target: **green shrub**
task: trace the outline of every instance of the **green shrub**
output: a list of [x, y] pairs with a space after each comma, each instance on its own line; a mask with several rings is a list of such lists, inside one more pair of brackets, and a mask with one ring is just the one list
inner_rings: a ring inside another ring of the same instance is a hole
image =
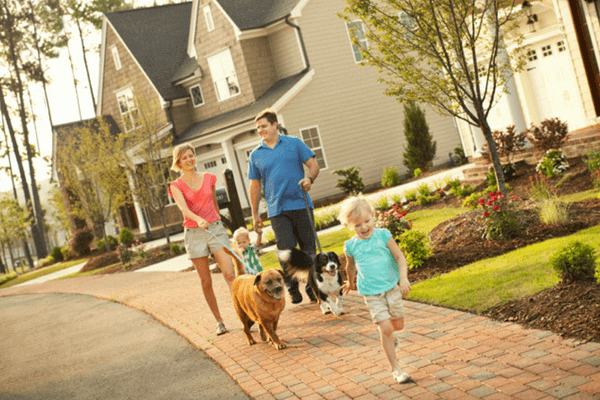
[[64, 258], [60, 247], [56, 246], [52, 248], [51, 255], [56, 262], [59, 262], [64, 260]]
[[98, 256], [92, 258], [82, 267], [80, 271], [81, 273], [101, 268], [114, 264], [121, 262], [119, 256], [115, 253], [110, 253], [105, 253]]
[[364, 191], [365, 186], [359, 174], [360, 172], [360, 167], [352, 167], [345, 169], [341, 169], [331, 172], [346, 179], [337, 179], [336, 187], [340, 188], [345, 194], [350, 195], [355, 195], [360, 193]]
[[63, 257], [63, 260], [67, 260], [71, 258], [72, 258], [72, 252], [70, 247], [68, 246], [64, 246], [66, 247], [61, 248], [61, 253]]
[[518, 206], [514, 201], [509, 200], [498, 191], [494, 192], [492, 190], [487, 197], [478, 199], [478, 203], [484, 211], [482, 216], [485, 234], [483, 235], [488, 239], [494, 240], [501, 239], [508, 239], [516, 237], [520, 232], [522, 227], [517, 214]]
[[555, 198], [545, 199], [539, 202], [538, 207], [538, 214], [541, 222], [547, 224], [557, 224], [564, 225], [568, 220], [568, 204], [564, 203]]
[[440, 199], [441, 195], [438, 193], [436, 193], [432, 195], [427, 195], [419, 194], [417, 197], [417, 202], [421, 205], [426, 205], [435, 202], [435, 201]]
[[416, 168], [413, 173], [414, 177], [418, 177], [422, 175], [423, 172], [422, 171], [420, 168]]
[[[47, 257], [39, 261], [40, 266], [46, 266], [55, 262], [54, 257], [53, 259], [52, 255], [48, 255]], [[62, 254], [61, 255], [62, 257]]]
[[[514, 178], [516, 174], [516, 169], [513, 163], [508, 163], [506, 164], [502, 164], [502, 169], [504, 176], [505, 182], [507, 182]], [[497, 182], [494, 168], [491, 166], [486, 176], [486, 180], [485, 182], [487, 187], [497, 188]]]
[[404, 194], [404, 196], [407, 202], [411, 202], [417, 200], [417, 193], [418, 193], [416, 189], [411, 189], [413, 190], [407, 190]]
[[387, 196], [383, 195], [372, 201], [372, 205], [374, 209], [378, 211], [385, 210], [389, 208], [388, 200]]
[[135, 237], [133, 233], [127, 228], [126, 227], [121, 229], [119, 236], [119, 242], [129, 247], [135, 242]]
[[468, 159], [465, 155], [464, 151], [462, 147], [456, 147], [454, 150], [454, 155], [453, 153], [452, 158], [455, 164], [460, 165], [464, 165], [464, 164], [468, 163]]
[[431, 193], [431, 189], [429, 187], [427, 183], [422, 183], [417, 187], [417, 191], [419, 195], [424, 196], [426, 196], [430, 194]]
[[387, 187], [391, 187], [399, 185], [401, 182], [401, 176], [396, 167], [386, 167], [388, 168], [384, 168], [384, 171], [382, 177], [382, 186]]
[[550, 190], [547, 179], [544, 174], [537, 174], [530, 178], [529, 197], [534, 200], [539, 201], [543, 200], [550, 199], [553, 195]]
[[564, 283], [571, 283], [579, 281], [595, 281], [595, 271], [596, 267], [595, 258], [595, 251], [592, 246], [576, 241], [569, 244], [553, 254], [550, 260], [552, 267], [558, 272], [560, 277]]
[[422, 266], [425, 260], [432, 256], [432, 251], [429, 245], [428, 240], [426, 235], [416, 230], [409, 230], [400, 236], [399, 247], [405, 255], [409, 269], [418, 268]]
[[170, 252], [172, 255], [176, 255], [181, 253], [182, 252], [182, 248], [177, 244], [176, 243], [172, 243], [170, 246]]
[[415, 171], [417, 168], [423, 171], [429, 170], [436, 153], [436, 143], [433, 139], [433, 135], [430, 133], [425, 114], [416, 102], [412, 101], [406, 101], [403, 106], [404, 108], [404, 134], [406, 141], [404, 148], [403, 159], [403, 164], [407, 167], [409, 171]]
[[536, 171], [542, 173], [548, 178], [552, 178], [563, 172], [570, 167], [566, 159], [561, 150], [551, 150], [553, 149], [547, 151], [543, 158], [539, 161], [536, 167]]
[[[118, 247], [118, 242], [116, 238], [108, 234], [107, 238], [109, 243], [110, 249], [110, 250], [114, 250]], [[101, 238], [96, 240], [95, 245], [96, 243], [96, 249], [103, 251], [106, 249], [104, 238]]]
[[71, 241], [71, 248], [73, 252], [79, 256], [87, 255], [91, 252], [90, 245], [93, 241], [94, 237], [92, 233], [89, 229], [85, 228], [79, 230], [75, 232]]
[[395, 204], [401, 204], [402, 202], [402, 196], [400, 194], [396, 193], [394, 195], [393, 193], [390, 197], [394, 205]]
[[454, 186], [450, 188], [449, 193], [454, 195], [458, 198], [461, 199], [466, 197], [473, 193], [475, 190], [474, 188], [467, 184], [465, 184], [461, 185], [459, 180], [459, 184], [458, 186]]

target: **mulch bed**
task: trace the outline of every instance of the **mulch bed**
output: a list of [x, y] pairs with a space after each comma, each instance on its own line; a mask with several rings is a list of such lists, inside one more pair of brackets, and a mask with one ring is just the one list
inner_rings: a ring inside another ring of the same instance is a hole
[[[522, 164], [518, 171], [518, 176], [507, 183], [513, 188], [509, 195], [519, 197], [521, 206], [520, 219], [524, 227], [519, 237], [508, 240], [487, 240], [483, 238], [481, 210], [472, 210], [457, 216], [437, 226], [429, 235], [434, 254], [420, 269], [409, 271], [409, 278], [411, 282], [427, 279], [435, 275], [446, 273], [470, 263], [499, 255], [535, 243], [549, 239], [569, 235], [584, 229], [600, 224], [600, 198], [594, 198], [572, 203], [568, 207], [569, 219], [564, 225], [554, 225], [542, 224], [538, 219], [533, 203], [529, 198], [530, 178], [535, 175], [535, 166]], [[530, 297], [511, 302], [488, 311], [486, 315], [497, 320], [514, 322], [533, 328], [548, 330], [565, 337], [600, 342], [600, 284], [592, 283], [561, 284]], [[568, 159], [571, 168], [565, 172], [571, 174], [554, 190], [557, 196], [589, 190], [593, 188], [592, 180], [580, 157]], [[460, 206], [462, 202], [453, 196], [449, 196], [428, 207], [419, 206], [414, 209]], [[554, 187], [565, 175], [549, 180], [549, 186]]]

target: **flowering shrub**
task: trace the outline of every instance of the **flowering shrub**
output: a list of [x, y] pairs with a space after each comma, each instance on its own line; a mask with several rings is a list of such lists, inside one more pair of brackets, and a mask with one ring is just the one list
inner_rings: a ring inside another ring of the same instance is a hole
[[481, 198], [477, 201], [484, 211], [483, 216], [483, 223], [485, 228], [485, 232], [484, 236], [488, 239], [506, 239], [514, 237], [518, 235], [521, 229], [521, 225], [516, 212], [517, 208], [515, 201], [519, 199], [515, 197], [511, 200], [506, 199], [499, 190], [495, 192], [490, 192], [488, 198]]
[[402, 234], [412, 228], [412, 222], [409, 220], [404, 218], [407, 213], [401, 209], [399, 205], [397, 204], [387, 211], [376, 212], [376, 219], [375, 224], [377, 228], [385, 228], [389, 230], [397, 243], [398, 243]]
[[131, 244], [131, 250], [135, 257], [141, 259], [141, 260], [145, 260], [148, 256], [144, 249], [145, 245], [138, 240], [136, 240], [136, 242]]
[[561, 150], [551, 150], [553, 149], [547, 151], [545, 155], [538, 163], [536, 167], [536, 171], [544, 174], [547, 178], [552, 178], [568, 169], [569, 165]]
[[153, 252], [152, 254], [154, 258], [157, 258], [162, 256], [166, 253], [165, 252], [158, 250], [160, 251]]

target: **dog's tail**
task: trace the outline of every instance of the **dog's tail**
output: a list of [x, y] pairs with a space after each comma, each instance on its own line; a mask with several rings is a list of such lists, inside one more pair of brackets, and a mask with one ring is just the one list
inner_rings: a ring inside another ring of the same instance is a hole
[[281, 250], [277, 250], [277, 257], [281, 263], [286, 264], [284, 269], [286, 277], [291, 277], [299, 280], [306, 281], [314, 261], [308, 254], [303, 251], [296, 248]]

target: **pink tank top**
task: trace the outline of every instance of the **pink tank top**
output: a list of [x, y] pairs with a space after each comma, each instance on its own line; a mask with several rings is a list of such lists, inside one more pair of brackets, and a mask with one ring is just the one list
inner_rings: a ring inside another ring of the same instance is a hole
[[[215, 186], [217, 179], [215, 175], [209, 173], [205, 173], [202, 185], [199, 189], [195, 191], [191, 189], [180, 179], [173, 181], [169, 186], [169, 193], [172, 198], [173, 196], [170, 186], [174, 186], [181, 191], [188, 207], [192, 212], [206, 220], [209, 224], [220, 219], [220, 217], [216, 210], [213, 198], [213, 189]], [[198, 227], [198, 224], [186, 217], [184, 217], [183, 227], [194, 228]]]

